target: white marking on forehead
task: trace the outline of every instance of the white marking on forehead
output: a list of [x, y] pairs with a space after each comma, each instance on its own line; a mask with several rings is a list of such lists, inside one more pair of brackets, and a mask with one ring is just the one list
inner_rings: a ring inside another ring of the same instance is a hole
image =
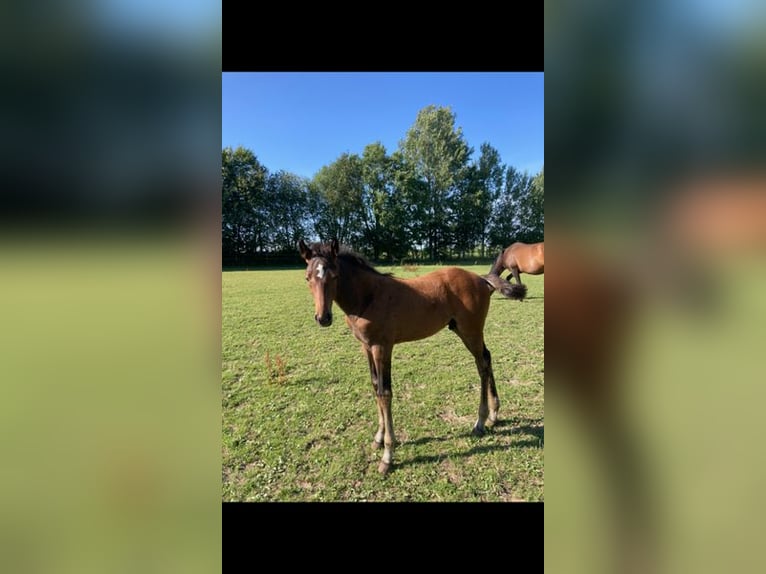
[[323, 264], [319, 263], [317, 266], [317, 278], [322, 279], [324, 275], [324, 271], [325, 271]]

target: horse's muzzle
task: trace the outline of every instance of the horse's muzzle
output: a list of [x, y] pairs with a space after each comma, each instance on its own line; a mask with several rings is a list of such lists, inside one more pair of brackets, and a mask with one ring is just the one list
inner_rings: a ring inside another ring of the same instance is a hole
[[319, 325], [323, 327], [329, 327], [332, 323], [332, 313], [330, 312], [322, 316], [315, 315], [315, 319]]

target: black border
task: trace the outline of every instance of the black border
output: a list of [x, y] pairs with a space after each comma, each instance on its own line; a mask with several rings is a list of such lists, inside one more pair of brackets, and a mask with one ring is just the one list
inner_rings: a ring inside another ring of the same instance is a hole
[[[525, 572], [543, 569], [543, 526], [544, 504], [538, 502], [478, 503], [257, 503], [223, 502], [222, 509], [224, 565], [253, 564], [254, 549], [273, 555], [285, 550], [291, 551], [291, 559], [313, 560], [319, 556], [336, 558], [344, 557], [349, 564], [354, 563], [354, 551], [369, 555], [369, 566], [381, 559], [405, 563], [410, 559], [401, 551], [410, 548], [419, 554], [413, 557], [446, 560], [454, 566], [470, 555], [471, 548], [479, 552], [473, 558], [490, 570], [499, 567], [510, 557], [507, 550], [516, 550], [523, 559]], [[308, 554], [315, 549], [323, 554]]]
[[348, 7], [320, 5], [269, 5], [269, 10], [254, 8], [247, 2], [222, 1], [222, 71], [421, 71], [425, 72], [454, 71], [544, 71], [544, 2], [520, 3], [502, 9], [482, 7], [474, 3], [465, 5], [437, 5], [416, 16], [411, 9], [388, 5], [359, 5]]

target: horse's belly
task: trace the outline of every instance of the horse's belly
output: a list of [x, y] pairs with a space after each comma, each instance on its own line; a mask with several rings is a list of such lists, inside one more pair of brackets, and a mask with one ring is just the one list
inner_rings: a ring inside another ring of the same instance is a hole
[[445, 327], [449, 321], [449, 317], [444, 316], [440, 313], [428, 315], [416, 313], [411, 313], [397, 326], [395, 343], [419, 340], [433, 335]]
[[416, 317], [411, 315], [409, 319], [403, 319], [396, 322], [396, 324], [386, 325], [359, 318], [352, 318], [346, 317], [346, 321], [356, 339], [368, 346], [387, 343], [393, 344], [419, 340], [433, 335], [445, 327], [449, 320], [448, 318], [424, 317]]

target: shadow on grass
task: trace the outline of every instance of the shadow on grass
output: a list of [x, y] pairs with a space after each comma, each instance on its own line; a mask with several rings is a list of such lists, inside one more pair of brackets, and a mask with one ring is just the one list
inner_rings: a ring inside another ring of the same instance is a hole
[[[506, 444], [476, 445], [462, 452], [441, 453], [433, 455], [423, 455], [397, 461], [396, 466], [401, 468], [410, 465], [438, 463], [446, 457], [455, 458], [466, 458], [477, 454], [481, 454], [516, 448], [544, 448], [544, 426], [533, 420], [525, 420], [523, 425], [511, 420], [499, 420], [492, 429], [487, 431], [487, 436], [495, 435], [499, 436], [530, 435], [526, 438], [516, 441], [512, 444]], [[420, 445], [437, 442], [454, 441], [461, 437], [448, 436], [444, 437], [425, 437], [406, 442], [410, 445]], [[475, 437], [469, 432], [467, 436], [480, 442], [483, 437]]]

